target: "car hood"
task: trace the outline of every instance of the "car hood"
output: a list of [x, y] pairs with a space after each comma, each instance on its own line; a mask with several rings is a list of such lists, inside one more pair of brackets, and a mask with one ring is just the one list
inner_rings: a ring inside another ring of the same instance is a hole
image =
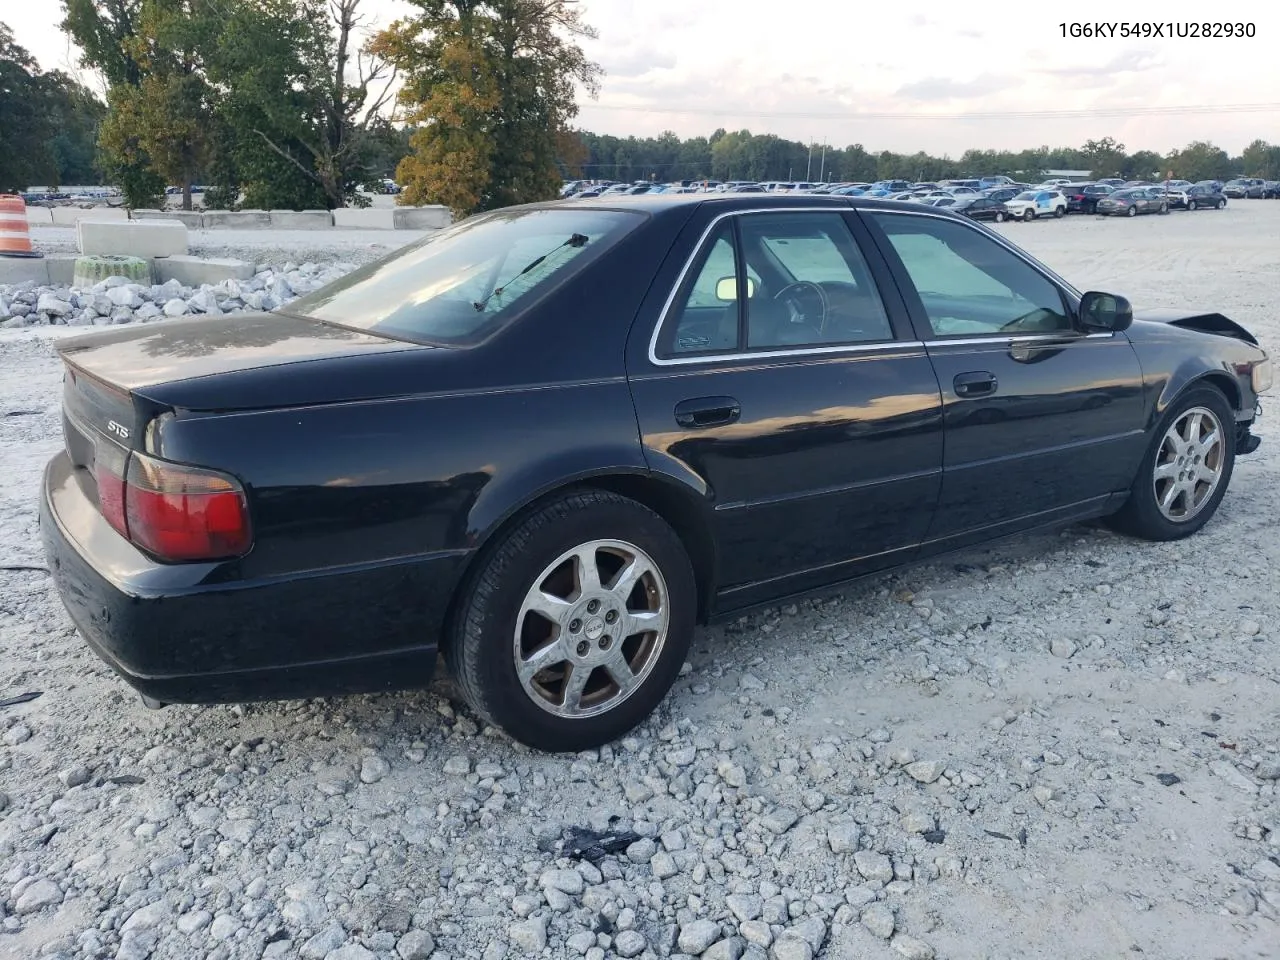
[[1134, 324], [1147, 324], [1172, 326], [1207, 334], [1227, 337], [1240, 340], [1258, 347], [1258, 341], [1247, 329], [1220, 313], [1210, 312], [1189, 311], [1165, 308], [1134, 310]]
[[183, 381], [253, 369], [374, 353], [433, 349], [280, 313], [262, 313], [199, 317], [131, 324], [60, 340], [56, 348], [65, 362], [125, 390], [132, 391], [176, 381]]

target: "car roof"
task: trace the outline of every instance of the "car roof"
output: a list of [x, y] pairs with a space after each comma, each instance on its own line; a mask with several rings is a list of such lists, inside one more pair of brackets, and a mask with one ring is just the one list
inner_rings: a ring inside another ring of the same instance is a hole
[[710, 209], [726, 213], [744, 210], [792, 209], [796, 208], [867, 209], [899, 210], [920, 213], [922, 205], [913, 201], [899, 201], [847, 195], [801, 194], [705, 193], [701, 194], [661, 194], [611, 195], [603, 198], [569, 199], [524, 205], [529, 208], [557, 209], [630, 210], [647, 213], [656, 217], [704, 204]]

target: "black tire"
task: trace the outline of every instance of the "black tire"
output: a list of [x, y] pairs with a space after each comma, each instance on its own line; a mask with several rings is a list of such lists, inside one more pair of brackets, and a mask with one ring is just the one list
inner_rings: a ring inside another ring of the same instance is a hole
[[1138, 211], [1136, 206], [1130, 206], [1127, 211], [1126, 216], [1133, 217], [1137, 215]]
[[1054, 214], [1054, 218], [1060, 218], [1064, 216], [1067, 210], [1063, 207], [1055, 207]]
[[1002, 223], [1005, 218], [1003, 212], [997, 212], [995, 213], [993, 218], [995, 223]]
[[1023, 219], [1025, 222], [1029, 222], [1035, 219], [1035, 214], [1033, 209], [1029, 208], [1024, 211]]
[[1226, 200], [1221, 198], [1216, 204], [1216, 209], [1222, 210], [1221, 209], [1225, 208], [1226, 204]]
[[1190, 211], [1195, 211], [1198, 206], [1197, 201], [1193, 200], [1189, 200], [1186, 208]]
[[[1228, 488], [1233, 472], [1235, 455], [1234, 412], [1222, 392], [1207, 384], [1190, 387], [1168, 408], [1154, 431], [1150, 445], [1140, 464], [1127, 501], [1121, 509], [1106, 519], [1107, 525], [1120, 532], [1151, 541], [1168, 541], [1181, 539], [1197, 532], [1212, 518]], [[1182, 414], [1195, 407], [1207, 408], [1216, 416], [1223, 431], [1222, 471], [1216, 488], [1198, 512], [1188, 520], [1175, 522], [1162, 515], [1156, 500], [1154, 477], [1155, 467], [1166, 433]]]
[[[669, 692], [684, 662], [696, 624], [697, 590], [692, 564], [679, 537], [661, 517], [638, 502], [606, 491], [582, 490], [553, 499], [520, 521], [481, 557], [467, 583], [444, 642], [444, 656], [466, 701], [480, 718], [528, 746], [548, 752], [572, 752], [596, 747], [615, 740], [645, 720]], [[539, 574], [565, 552], [596, 539], [622, 540], [641, 548], [654, 562], [667, 586], [668, 633], [646, 678], [615, 707], [591, 717], [573, 718], [559, 716], [539, 706], [525, 689], [517, 673], [513, 645], [522, 602]]]

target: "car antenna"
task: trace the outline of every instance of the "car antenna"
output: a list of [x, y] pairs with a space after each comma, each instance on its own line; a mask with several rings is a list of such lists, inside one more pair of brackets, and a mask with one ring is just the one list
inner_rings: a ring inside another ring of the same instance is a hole
[[530, 272], [542, 263], [554, 252], [564, 246], [583, 247], [589, 240], [588, 236], [578, 233], [573, 233], [566, 241], [547, 253], [540, 256], [528, 264], [517, 274], [501, 285], [494, 288], [491, 293], [479, 301], [474, 301], [473, 305], [477, 312], [482, 311], [491, 299], [502, 294], [506, 286], [513, 282], [520, 277]]

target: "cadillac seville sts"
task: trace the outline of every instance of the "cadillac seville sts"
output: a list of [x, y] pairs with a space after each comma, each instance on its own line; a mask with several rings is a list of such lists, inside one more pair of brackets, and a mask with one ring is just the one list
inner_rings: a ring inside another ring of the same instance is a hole
[[988, 228], [942, 209], [849, 197], [744, 195], [608, 197], [510, 208], [464, 220], [274, 312], [133, 325], [63, 340], [65, 446], [47, 466], [42, 489], [41, 534], [60, 596], [90, 647], [153, 705], [335, 695], [426, 686], [440, 653], [476, 713], [525, 743], [544, 750], [577, 750], [612, 740], [645, 719], [674, 683], [697, 624], [1027, 529], [1099, 517], [1133, 537], [1169, 541], [1202, 528], [1226, 495], [1236, 457], [1254, 451], [1257, 396], [1271, 385], [1271, 362], [1251, 333], [1216, 311], [1138, 312], [1118, 293], [1082, 292]]

